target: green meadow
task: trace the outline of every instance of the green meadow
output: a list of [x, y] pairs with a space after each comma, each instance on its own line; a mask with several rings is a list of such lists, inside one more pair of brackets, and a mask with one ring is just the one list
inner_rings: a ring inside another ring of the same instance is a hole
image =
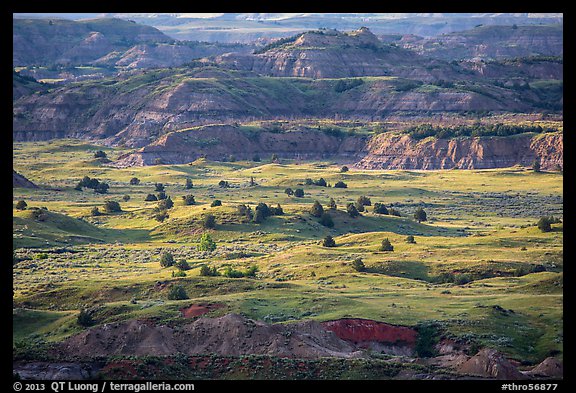
[[[117, 169], [110, 164], [128, 149], [104, 147], [77, 140], [13, 143], [13, 168], [40, 187], [36, 189], [13, 188], [14, 305], [13, 324], [15, 349], [29, 342], [44, 344], [57, 342], [84, 329], [75, 322], [80, 309], [89, 309], [98, 324], [143, 317], [169, 324], [186, 323], [179, 310], [192, 304], [218, 303], [225, 306], [211, 311], [207, 317], [235, 312], [259, 320], [282, 323], [311, 319], [322, 321], [346, 317], [366, 318], [401, 325], [435, 324], [442, 335], [497, 349], [518, 360], [532, 365], [551, 355], [563, 357], [563, 223], [554, 223], [550, 232], [541, 232], [535, 224], [541, 216], [563, 217], [563, 174], [559, 172], [535, 172], [527, 168], [421, 171], [341, 169], [341, 163], [282, 160], [273, 163], [268, 156], [261, 161], [215, 162], [200, 159], [187, 165], [162, 165]], [[282, 207], [285, 214], [266, 218], [262, 223], [243, 222], [236, 207], [243, 203], [254, 209], [259, 202]], [[162, 183], [174, 204], [163, 222], [154, 218], [158, 202], [145, 202], [147, 194], [157, 194], [154, 183]], [[256, 265], [256, 276], [239, 278], [200, 276], [201, 266], [215, 267], [220, 274], [228, 268], [244, 271]], [[171, 252], [176, 260], [186, 259], [190, 267], [183, 277], [174, 277], [175, 267], [162, 267], [159, 262], [163, 252]], [[74, 188], [85, 175], [110, 184], [106, 195]], [[309, 211], [316, 200], [333, 219], [333, 228], [324, 227]], [[372, 202], [359, 217], [352, 218], [346, 211], [347, 204], [356, 201], [362, 195]], [[208, 232], [218, 247], [212, 252], [196, 250], [201, 236]], [[189, 298], [185, 300], [168, 300], [169, 287], [182, 284]], [[376, 202], [398, 211], [400, 216], [377, 214], [372, 210]], [[107, 213], [103, 207], [108, 200], [119, 201], [122, 212]], [[422, 206], [428, 219], [417, 223], [413, 212]], [[215, 216], [215, 229], [202, 227], [206, 215]], [[325, 179], [329, 187], [305, 184], [307, 179]], [[302, 188], [305, 197], [288, 196], [284, 190]], [[380, 251], [381, 241], [387, 237], [395, 250]], [[330, 234], [337, 247], [323, 247], [322, 240]], [[111, 161], [93, 158], [96, 150], [104, 150]], [[185, 206], [182, 196], [193, 194], [196, 204]], [[359, 272], [352, 266], [359, 258], [366, 267]], [[15, 209], [19, 200], [27, 202], [26, 210]], [[331, 197], [337, 204], [336, 210], [327, 209]], [[346, 182], [348, 188], [333, 188], [338, 181]], [[42, 208], [42, 219], [38, 219], [33, 208]], [[102, 215], [92, 216], [92, 208], [98, 207]], [[141, 181], [136, 186], [129, 183], [134, 176]], [[186, 189], [186, 179], [191, 179], [194, 187]], [[221, 200], [221, 206], [211, 206], [214, 200]], [[405, 241], [412, 234], [415, 244]], [[230, 187], [218, 186], [223, 179]]]

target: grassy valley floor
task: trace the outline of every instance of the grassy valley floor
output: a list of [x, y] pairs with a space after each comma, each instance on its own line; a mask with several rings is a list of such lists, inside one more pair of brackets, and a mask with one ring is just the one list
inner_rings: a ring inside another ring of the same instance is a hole
[[[494, 348], [523, 365], [534, 365], [549, 356], [563, 357], [563, 223], [554, 223], [550, 232], [541, 232], [535, 224], [541, 216], [563, 216], [563, 173], [539, 172], [521, 168], [483, 170], [403, 171], [342, 169], [331, 162], [272, 161], [264, 156], [261, 162], [215, 162], [199, 160], [187, 165], [162, 165], [117, 169], [94, 157], [94, 151], [104, 150], [112, 161], [127, 150], [103, 147], [76, 140], [14, 143], [14, 169], [36, 184], [38, 189], [13, 188], [13, 201], [26, 200], [27, 210], [13, 210], [14, 281], [13, 342], [16, 357], [34, 357], [34, 348], [44, 348], [86, 329], [76, 323], [80, 309], [90, 310], [96, 325], [132, 319], [147, 319], [175, 326], [187, 322], [180, 310], [195, 304], [219, 304], [203, 316], [214, 317], [234, 312], [267, 323], [362, 318], [415, 327], [427, 324], [435, 326], [439, 335], [459, 339], [476, 346]], [[280, 204], [285, 214], [266, 218], [262, 223], [242, 222], [236, 209], [240, 203], [254, 207], [260, 202], [273, 206]], [[156, 203], [143, 201], [148, 194], [157, 194], [154, 183], [162, 183], [174, 203], [163, 223], [154, 218]], [[200, 267], [209, 265], [221, 273], [228, 267], [241, 271], [257, 266], [255, 277], [200, 276]], [[164, 268], [159, 263], [162, 252], [171, 251], [176, 261], [186, 259], [190, 267], [183, 277], [174, 277], [175, 267]], [[73, 189], [85, 175], [111, 185], [106, 195]], [[319, 201], [335, 222], [333, 228], [325, 227], [309, 213], [314, 201]], [[372, 201], [360, 217], [351, 218], [345, 207], [364, 195]], [[209, 233], [218, 246], [214, 252], [196, 250], [202, 233]], [[168, 300], [168, 293], [174, 285], [183, 285], [189, 299]], [[376, 214], [372, 206], [377, 202], [400, 212], [400, 216]], [[324, 179], [330, 186], [342, 180], [348, 188], [306, 185], [306, 179]], [[119, 202], [123, 212], [106, 213], [103, 206], [108, 199]], [[205, 229], [201, 223], [207, 214], [215, 216], [215, 229]], [[427, 212], [427, 221], [417, 222], [412, 215], [419, 206]], [[303, 188], [305, 197], [288, 196], [285, 188]], [[322, 241], [328, 234], [336, 240], [336, 247], [322, 247]], [[394, 251], [378, 250], [385, 237], [393, 244]], [[194, 195], [195, 205], [184, 205], [182, 195]], [[355, 270], [353, 262], [361, 258], [365, 269]], [[327, 209], [331, 197], [337, 205], [336, 211]], [[44, 208], [41, 220], [34, 213], [34, 208]], [[221, 180], [229, 182], [229, 189], [218, 186]], [[190, 190], [185, 187], [187, 177], [194, 183]], [[94, 206], [104, 214], [91, 216]], [[129, 183], [135, 176], [141, 181], [136, 186]], [[414, 235], [415, 243], [406, 242], [407, 235]], [[214, 200], [221, 200], [222, 206], [211, 206]]]

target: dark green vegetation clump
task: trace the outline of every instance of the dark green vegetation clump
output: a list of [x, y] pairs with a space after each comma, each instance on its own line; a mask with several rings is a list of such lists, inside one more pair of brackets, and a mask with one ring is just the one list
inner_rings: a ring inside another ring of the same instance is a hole
[[180, 285], [175, 285], [170, 288], [168, 295], [168, 299], [171, 300], [181, 300], [188, 299], [188, 296], [184, 287]]
[[412, 138], [419, 140], [429, 137], [433, 137], [443, 139], [447, 139], [461, 137], [474, 137], [497, 136], [502, 137], [511, 136], [524, 133], [536, 133], [557, 132], [557, 128], [547, 127], [543, 127], [539, 125], [512, 125], [500, 123], [492, 124], [482, 124], [478, 123], [473, 125], [465, 125], [445, 127], [441, 126], [434, 126], [430, 124], [422, 124], [408, 128], [406, 131]]

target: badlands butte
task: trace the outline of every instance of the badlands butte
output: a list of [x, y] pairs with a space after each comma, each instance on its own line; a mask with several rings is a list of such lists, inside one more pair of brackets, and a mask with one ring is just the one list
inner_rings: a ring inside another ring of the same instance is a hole
[[[153, 27], [127, 20], [108, 18], [77, 21], [54, 19], [13, 19], [13, 374], [24, 379], [437, 379], [561, 380], [563, 373], [563, 29], [559, 23], [487, 25], [423, 37], [412, 34], [377, 33], [365, 27], [348, 30], [325, 28], [290, 33], [274, 39], [247, 40], [254, 32], [246, 30], [232, 43], [233, 29], [210, 30], [201, 36], [223, 36], [228, 42], [179, 41]], [[166, 15], [161, 21], [183, 28]]]
[[[13, 139], [17, 141], [33, 141], [72, 137], [98, 140], [106, 144], [143, 148], [130, 157], [122, 158], [119, 165], [151, 165], [159, 159], [167, 163], [186, 163], [203, 156], [219, 160], [234, 155], [245, 160], [255, 154], [266, 156], [274, 153], [283, 158], [329, 158], [353, 161], [363, 168], [417, 169], [486, 168], [529, 165], [539, 157], [544, 168], [552, 169], [561, 164], [562, 138], [552, 132], [561, 130], [563, 62], [561, 56], [538, 55], [512, 59], [450, 61], [432, 58], [396, 44], [385, 43], [365, 28], [350, 32], [327, 30], [311, 31], [280, 40], [249, 53], [228, 53], [191, 61], [186, 67], [143, 69], [128, 67], [119, 75], [47, 87], [14, 75]], [[450, 141], [422, 141], [397, 135], [416, 123], [447, 126], [480, 124], [527, 123], [542, 124], [549, 133], [524, 135], [513, 141], [496, 133], [488, 137], [465, 137]], [[533, 27], [536, 35], [555, 35], [556, 31]], [[26, 88], [37, 89], [34, 94], [21, 93]], [[535, 39], [524, 44], [530, 46]]]

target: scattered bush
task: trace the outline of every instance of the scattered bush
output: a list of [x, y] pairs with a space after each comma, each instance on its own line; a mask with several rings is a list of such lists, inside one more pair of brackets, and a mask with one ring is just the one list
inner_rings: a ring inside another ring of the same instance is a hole
[[344, 173], [349, 171], [349, 168], [346, 166], [342, 166], [340, 170], [341, 173]]
[[100, 182], [96, 187], [94, 190], [95, 193], [104, 194], [105, 194], [108, 192], [109, 186], [108, 184], [104, 182]]
[[361, 78], [356, 78], [352, 79], [339, 79], [337, 83], [335, 84], [334, 89], [335, 92], [340, 93], [354, 88], [363, 84], [364, 84], [364, 80]]
[[27, 203], [23, 200], [21, 200], [17, 202], [15, 207], [16, 207], [17, 210], [26, 210], [27, 206]]
[[349, 203], [347, 206], [347, 213], [353, 218], [360, 216], [360, 214], [354, 203]]
[[407, 243], [416, 244], [416, 243], [415, 239], [413, 235], [408, 235], [405, 240]]
[[34, 220], [41, 221], [45, 221], [48, 219], [48, 215], [45, 213], [43, 209], [33, 208], [32, 209], [32, 216]]
[[270, 212], [271, 215], [274, 216], [284, 215], [284, 213], [283, 209], [280, 204], [276, 204], [278, 205], [275, 207], [271, 207], [269, 208]]
[[333, 211], [337, 210], [337, 206], [335, 200], [332, 198], [331, 197], [328, 205], [328, 209], [330, 210], [334, 210]]
[[159, 200], [163, 200], [167, 198], [166, 192], [162, 191], [158, 193], [157, 199]]
[[100, 212], [98, 207], [93, 207], [90, 212], [91, 216], [99, 216], [103, 213]]
[[359, 272], [365, 271], [366, 269], [365, 265], [362, 260], [361, 258], [356, 258], [352, 263], [352, 268], [355, 270]]
[[168, 252], [164, 252], [161, 256], [160, 261], [160, 265], [163, 267], [168, 267], [173, 266], [175, 262], [173, 257], [172, 253]]
[[294, 192], [291, 188], [287, 188], [283, 191], [289, 196], [291, 196], [295, 193]]
[[228, 181], [221, 180], [218, 184], [220, 188], [229, 188], [230, 186], [228, 182]]
[[347, 188], [347, 184], [346, 183], [342, 181], [338, 181], [334, 186], [334, 188]]
[[538, 173], [541, 172], [541, 168], [540, 159], [538, 158], [534, 160], [532, 166], [533, 171]]
[[310, 210], [310, 214], [315, 217], [321, 217], [324, 213], [324, 211], [322, 205], [317, 201], [316, 200]]
[[271, 162], [275, 163], [279, 161], [279, 158], [277, 154], [275, 153], [273, 153], [271, 157]]
[[167, 210], [172, 208], [174, 204], [170, 197], [169, 196], [165, 199], [161, 200], [158, 204], [158, 209], [161, 210]]
[[381, 251], [393, 251], [394, 249], [388, 238], [384, 238], [386, 239], [383, 239], [381, 245], [379, 249]]
[[371, 202], [370, 198], [369, 198], [365, 196], [359, 196], [357, 200], [357, 204], [365, 206], [370, 206], [372, 205]]
[[91, 314], [88, 310], [81, 310], [77, 318], [77, 322], [80, 326], [87, 327], [94, 326], [95, 322]]
[[171, 287], [169, 292], [168, 295], [168, 300], [181, 300], [188, 299], [188, 296], [186, 292], [184, 287], [180, 285], [176, 285]]
[[426, 213], [422, 207], [418, 207], [414, 213], [414, 219], [419, 222], [426, 221], [427, 219], [427, 215]]
[[389, 213], [389, 212], [385, 205], [381, 203], [376, 202], [374, 205], [373, 210], [373, 212], [379, 214], [388, 215]]
[[148, 194], [145, 199], [145, 201], [156, 201], [159, 199], [153, 194]]
[[172, 271], [171, 277], [185, 277], [188, 275], [182, 270], [178, 270], [176, 271]]
[[157, 192], [161, 192], [165, 191], [165, 186], [161, 183], [155, 183], [155, 191]]
[[186, 260], [187, 259], [180, 259], [179, 261], [174, 264], [174, 266], [180, 270], [189, 270], [190, 268], [190, 266]]
[[241, 204], [242, 205], [238, 205], [237, 210], [239, 215], [240, 215], [242, 222], [247, 222], [252, 221], [253, 217], [253, 213], [251, 208], [247, 205]]
[[303, 189], [297, 188], [299, 189], [294, 190], [294, 196], [297, 197], [304, 197], [304, 193], [305, 194]]
[[436, 352], [435, 346], [439, 340], [439, 328], [436, 323], [425, 322], [417, 324], [416, 329], [418, 333], [415, 350], [419, 357], [433, 357], [437, 355], [437, 350]]
[[222, 204], [221, 200], [217, 200], [217, 199], [213, 201], [212, 200], [211, 207], [223, 206], [222, 205]]
[[325, 187], [327, 186], [327, 184], [324, 178], [321, 178], [319, 179], [313, 183], [315, 184], [313, 185]]
[[200, 275], [203, 276], [218, 276], [220, 275], [216, 269], [216, 267], [210, 267], [206, 265], [202, 265], [200, 269]]
[[323, 239], [323, 241], [322, 245], [325, 247], [336, 247], [336, 243], [334, 239], [329, 235]]
[[130, 185], [136, 185], [140, 184], [140, 180], [136, 177], [134, 177], [130, 179]]
[[216, 243], [214, 242], [209, 234], [205, 233], [201, 235], [201, 237], [200, 241], [197, 247], [198, 251], [214, 251], [217, 247]]
[[186, 206], [190, 205], [194, 205], [196, 203], [195, 201], [195, 197], [192, 195], [186, 195], [182, 196], [183, 201]]
[[212, 229], [216, 227], [216, 223], [215, 216], [211, 214], [207, 214], [209, 215], [204, 216], [203, 222], [202, 224], [205, 229]]
[[356, 203], [354, 205], [358, 212], [364, 212], [365, 208], [363, 207], [365, 206], [358, 202], [354, 202]]
[[391, 215], [395, 216], [400, 217], [401, 215], [399, 211], [393, 208], [388, 209], [389, 215]]
[[420, 140], [431, 136], [438, 138], [447, 139], [459, 137], [502, 136], [508, 136], [531, 132], [533, 133], [552, 132], [557, 129], [544, 128], [539, 125], [520, 125], [496, 123], [497, 124], [485, 124], [477, 123], [472, 125], [460, 125], [451, 127], [435, 126], [428, 124], [422, 124], [408, 128], [406, 132], [414, 139]]
[[472, 277], [468, 274], [457, 274], [459, 275], [455, 275], [454, 283], [457, 285], [463, 285], [468, 283], [472, 281]]
[[186, 179], [185, 188], [188, 189], [192, 189], [193, 187], [193, 183], [191, 179], [189, 178]]
[[94, 158], [107, 158], [107, 154], [103, 151], [101, 150], [99, 150], [94, 153]]
[[537, 223], [537, 227], [543, 232], [549, 232], [552, 230], [551, 225], [554, 221], [554, 217], [550, 217], [542, 216]]
[[110, 200], [105, 202], [105, 206], [104, 207], [106, 212], [110, 213], [119, 212], [123, 212], [119, 203], [115, 201]]
[[330, 228], [334, 227], [334, 223], [332, 217], [327, 213], [323, 213], [320, 218], [319, 222], [320, 224], [329, 228]]
[[124, 202], [127, 202], [132, 198], [128, 195], [124, 195], [122, 198]]

